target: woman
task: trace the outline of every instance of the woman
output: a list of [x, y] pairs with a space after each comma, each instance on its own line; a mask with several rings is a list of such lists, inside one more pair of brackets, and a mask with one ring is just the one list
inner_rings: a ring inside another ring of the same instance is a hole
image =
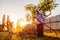
[[37, 35], [38, 37], [43, 36], [43, 30], [44, 26], [43, 28], [43, 22], [44, 24], [46, 20], [44, 15], [40, 12], [37, 10], [35, 10], [35, 15], [36, 13], [35, 17], [37, 20], [36, 25], [37, 23]]

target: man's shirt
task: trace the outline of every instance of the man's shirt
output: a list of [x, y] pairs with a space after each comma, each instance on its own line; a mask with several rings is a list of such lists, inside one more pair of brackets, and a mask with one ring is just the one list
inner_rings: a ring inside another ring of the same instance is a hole
[[[37, 22], [35, 23], [40, 24], [42, 22], [45, 23], [46, 20], [44, 15], [41, 13], [40, 13], [36, 15], [35, 16], [37, 20]], [[40, 22], [40, 21], [41, 21], [41, 22]]]

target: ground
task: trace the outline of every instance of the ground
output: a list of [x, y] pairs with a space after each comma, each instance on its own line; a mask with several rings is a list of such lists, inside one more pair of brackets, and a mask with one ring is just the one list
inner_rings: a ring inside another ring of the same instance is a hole
[[[46, 36], [46, 35], [43, 37], [38, 37], [28, 36], [30, 37], [19, 36], [21, 35], [17, 33], [16, 35], [16, 33], [11, 35], [7, 32], [0, 32], [0, 40], [60, 40], [59, 34], [60, 35], [59, 33], [57, 37], [55, 34], [55, 33], [52, 33], [52, 36]], [[54, 34], [56, 37], [52, 37], [53, 35]], [[49, 32], [48, 35], [50, 34]], [[46, 32], [45, 34], [47, 34]]]

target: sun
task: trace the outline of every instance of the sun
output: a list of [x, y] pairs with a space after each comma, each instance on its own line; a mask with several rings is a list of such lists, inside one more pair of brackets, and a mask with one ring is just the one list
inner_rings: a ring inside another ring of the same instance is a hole
[[20, 26], [22, 27], [27, 25], [28, 24], [27, 21], [21, 21]]
[[28, 24], [32, 24], [31, 20], [30, 22], [26, 21], [21, 21], [20, 24], [21, 27], [23, 27], [27, 25]]
[[22, 26], [26, 25], [26, 22], [21, 22], [20, 25]]

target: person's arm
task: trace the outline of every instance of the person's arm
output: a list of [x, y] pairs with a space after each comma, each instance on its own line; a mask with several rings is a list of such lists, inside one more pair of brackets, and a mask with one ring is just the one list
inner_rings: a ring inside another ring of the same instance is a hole
[[44, 24], [46, 21], [46, 20], [45, 16], [41, 13], [41, 16]]

